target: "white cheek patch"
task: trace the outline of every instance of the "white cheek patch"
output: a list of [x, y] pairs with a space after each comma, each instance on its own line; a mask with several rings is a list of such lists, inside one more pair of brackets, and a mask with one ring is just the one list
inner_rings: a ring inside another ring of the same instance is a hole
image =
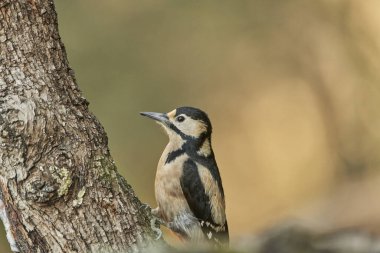
[[176, 122], [175, 125], [180, 131], [186, 135], [196, 138], [197, 138], [203, 133], [207, 131], [207, 127], [205, 123], [204, 122], [199, 120], [195, 120], [189, 117], [186, 117], [186, 119], [184, 122], [180, 123]]
[[210, 155], [211, 153], [211, 145], [209, 139], [206, 139], [199, 150], [197, 152], [198, 155], [204, 156], [206, 157]]

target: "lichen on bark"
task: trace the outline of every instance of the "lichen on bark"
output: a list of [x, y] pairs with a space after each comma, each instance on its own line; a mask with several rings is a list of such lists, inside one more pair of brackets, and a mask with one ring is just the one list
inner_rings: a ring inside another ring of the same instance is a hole
[[65, 168], [59, 168], [55, 166], [50, 166], [49, 169], [50, 172], [55, 181], [58, 183], [59, 187], [57, 191], [58, 193], [58, 197], [60, 197], [67, 194], [72, 184], [71, 173]]

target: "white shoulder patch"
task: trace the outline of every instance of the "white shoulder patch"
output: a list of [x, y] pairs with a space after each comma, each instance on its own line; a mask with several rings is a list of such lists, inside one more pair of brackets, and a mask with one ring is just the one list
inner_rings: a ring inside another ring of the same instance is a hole
[[201, 147], [197, 152], [198, 155], [204, 156], [206, 157], [210, 155], [211, 153], [211, 145], [209, 139], [206, 139]]
[[[211, 210], [212, 217], [213, 219], [217, 224], [224, 225], [226, 220], [225, 211], [225, 201], [223, 197], [222, 196], [217, 183], [212, 176], [209, 170], [201, 164], [197, 163], [197, 165], [200, 177], [205, 189], [206, 193], [209, 197], [210, 198]], [[210, 225], [206, 223], [207, 227], [208, 226]]]

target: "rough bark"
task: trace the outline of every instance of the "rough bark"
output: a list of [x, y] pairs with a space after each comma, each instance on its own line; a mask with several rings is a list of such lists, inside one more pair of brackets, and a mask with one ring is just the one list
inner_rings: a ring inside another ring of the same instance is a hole
[[53, 2], [48, 0], [0, 0], [0, 7], [0, 194], [5, 207], [5, 221], [9, 221], [8, 236], [14, 237], [17, 248], [22, 252], [84, 252], [106, 247], [116, 250], [136, 251], [139, 247], [148, 245], [156, 238], [159, 231], [148, 211], [135, 196], [132, 189], [118, 173], [108, 150], [106, 133], [98, 121], [88, 110], [88, 103], [83, 97], [76, 83], [73, 72], [69, 67], [64, 47], [60, 39], [57, 26], [57, 17]]

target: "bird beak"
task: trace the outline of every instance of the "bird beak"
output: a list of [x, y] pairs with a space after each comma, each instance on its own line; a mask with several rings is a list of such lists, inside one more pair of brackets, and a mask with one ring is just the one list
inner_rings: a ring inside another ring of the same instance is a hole
[[168, 125], [169, 122], [170, 124], [169, 120], [168, 115], [167, 117], [166, 113], [149, 112], [140, 112], [141, 115], [144, 116], [148, 117], [162, 123], [166, 125]]

